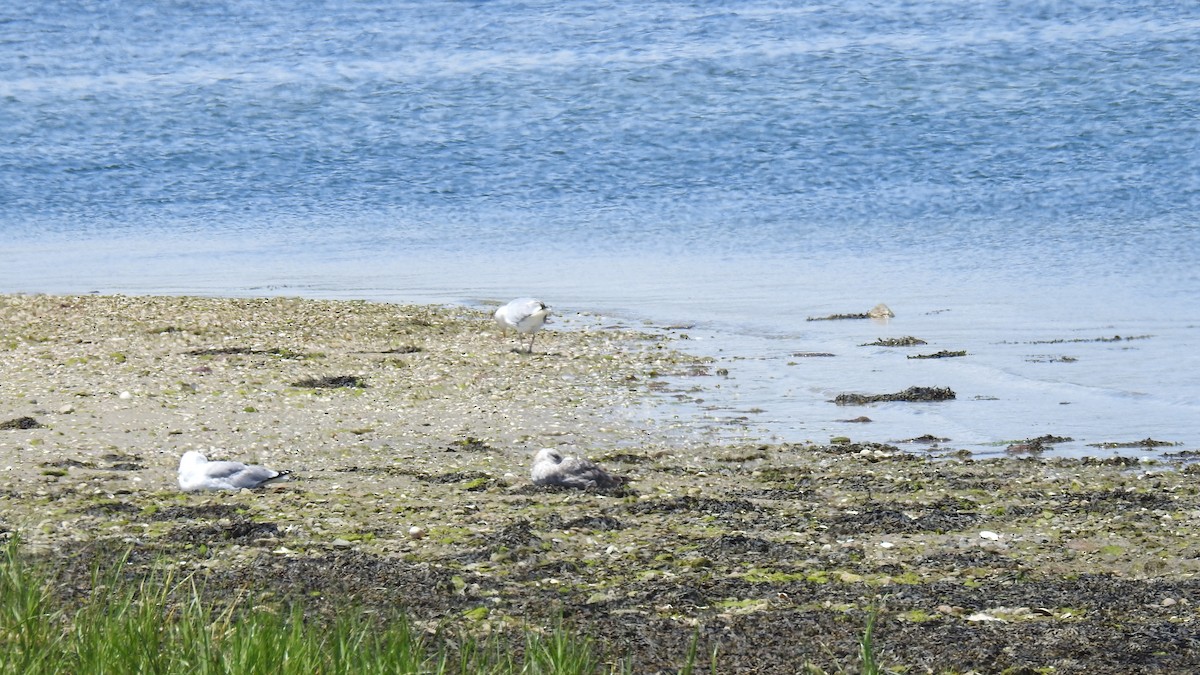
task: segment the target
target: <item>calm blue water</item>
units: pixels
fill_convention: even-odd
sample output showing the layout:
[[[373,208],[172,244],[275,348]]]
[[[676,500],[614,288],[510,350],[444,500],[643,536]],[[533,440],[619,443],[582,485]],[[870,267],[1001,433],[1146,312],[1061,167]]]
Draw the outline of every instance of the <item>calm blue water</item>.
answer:
[[[703,403],[700,421],[680,405],[681,422],[751,436],[822,440],[842,434],[865,440],[894,440],[930,433],[990,453],[1009,441],[1049,433],[1077,438],[1064,452],[1085,452],[1085,443],[1160,438],[1200,448],[1200,226],[1200,6],[1164,1],[682,2],[602,3],[580,2],[147,2],[19,3],[0,12],[0,291],[275,294],[467,303],[538,293],[564,313],[597,312],[630,322],[692,323],[690,348],[719,357],[731,376],[679,382]],[[839,409],[827,401],[843,391],[885,392],[912,385],[953,386],[960,399],[944,405]],[[929,340],[931,349],[968,349],[966,359],[912,362],[896,351],[857,346],[879,337],[911,334]],[[899,314],[889,324],[803,321],[808,316],[865,310],[882,300]],[[1153,335],[1122,343],[1054,342],[1114,335]],[[795,359],[800,351],[828,351],[837,358]],[[877,420],[869,426],[838,422],[861,413]]]

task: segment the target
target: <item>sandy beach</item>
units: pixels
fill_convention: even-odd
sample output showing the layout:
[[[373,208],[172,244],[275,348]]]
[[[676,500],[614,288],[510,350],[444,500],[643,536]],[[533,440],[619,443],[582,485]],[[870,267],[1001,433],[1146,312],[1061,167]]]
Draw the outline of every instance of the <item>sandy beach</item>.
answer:
[[[527,355],[479,309],[301,299],[6,295],[0,306],[0,532],[19,532],[30,552],[58,562],[65,587],[78,589],[95,560],[129,553],[132,571],[168,566],[201,579],[212,593],[238,588],[261,602],[300,602],[317,614],[347,605],[403,607],[423,625],[454,620],[476,632],[501,636],[561,619],[593,639],[614,663],[625,658],[641,673],[676,670],[694,634],[722,672],[853,672],[867,613],[878,611],[875,639],[880,663],[914,672],[1192,672],[1199,667],[1200,486],[1187,448],[1139,458],[1047,459],[1031,456],[975,460],[966,452],[934,460],[880,444],[726,444],[679,427],[667,378],[707,378],[709,363],[673,350],[670,334],[580,315],[557,317]],[[188,450],[292,471],[291,480],[256,491],[183,494],[175,482],[179,457]],[[611,491],[532,486],[528,472],[535,451],[545,447],[593,460],[630,482]]]

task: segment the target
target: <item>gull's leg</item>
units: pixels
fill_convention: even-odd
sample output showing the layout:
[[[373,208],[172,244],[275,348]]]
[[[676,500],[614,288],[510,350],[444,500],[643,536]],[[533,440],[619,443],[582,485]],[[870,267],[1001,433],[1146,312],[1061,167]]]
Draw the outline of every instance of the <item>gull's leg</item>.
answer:
[[[527,353],[532,354],[532,349],[534,341],[536,337],[536,331],[531,334],[531,339]]]

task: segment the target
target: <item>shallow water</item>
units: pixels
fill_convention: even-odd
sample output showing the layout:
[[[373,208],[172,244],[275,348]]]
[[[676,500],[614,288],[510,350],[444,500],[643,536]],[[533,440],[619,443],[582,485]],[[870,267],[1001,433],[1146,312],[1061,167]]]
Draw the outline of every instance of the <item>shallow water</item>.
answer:
[[[729,377],[689,378],[678,386],[699,388],[701,422],[726,434],[824,441],[833,436],[892,441],[930,434],[982,452],[1002,452],[1007,442],[1048,434],[1075,438],[1057,452],[1107,454],[1086,444],[1148,438],[1200,446],[1199,313],[1200,118],[1195,115],[1200,8],[1159,2],[1051,4],[1039,2],[807,3],[798,8],[753,1],[710,5],[659,1],[615,9],[584,2],[270,3],[252,1],[197,10],[179,5],[131,2],[86,9],[42,3],[10,9],[0,23],[0,114],[8,141],[0,146],[0,291],[322,296],[477,304],[535,293],[565,313],[584,311],[655,325],[688,324],[686,348],[718,357]],[[838,407],[828,402],[840,392],[887,393],[915,385],[952,387],[955,402]],[[808,322],[805,318],[866,310],[884,301],[898,313],[892,321]],[[877,338],[912,334],[930,343],[912,350],[860,347]],[[964,359],[908,360],[906,354],[966,349]],[[1120,342],[1070,342],[1118,335],[1150,337]],[[838,422],[866,414],[871,425]]]

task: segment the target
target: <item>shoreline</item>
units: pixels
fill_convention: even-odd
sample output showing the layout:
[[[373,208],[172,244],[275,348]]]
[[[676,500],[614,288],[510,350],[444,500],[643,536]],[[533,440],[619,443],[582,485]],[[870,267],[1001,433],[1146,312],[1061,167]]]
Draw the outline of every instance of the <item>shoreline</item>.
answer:
[[[702,654],[716,648],[723,673],[754,665],[762,672],[793,672],[806,661],[827,672],[852,667],[866,612],[880,609],[875,638],[883,664],[955,672],[1054,666],[1061,672],[1185,671],[1200,664],[1200,650],[1190,636],[1200,615],[1200,493],[1193,464],[1114,459],[925,457],[880,444],[822,445],[720,440],[675,427],[663,381],[711,365],[675,351],[668,336],[588,324],[585,318],[557,317],[559,330],[539,332],[534,355],[515,354],[484,311],[349,301],[169,297],[0,295],[0,422],[28,415],[44,427],[0,430],[0,529],[20,531],[24,547],[80,571],[79,557],[128,548],[136,570],[163,564],[202,576],[212,591],[243,588],[263,602],[298,601],[315,613],[333,612],[340,601],[404,607],[424,626],[458,616],[470,630],[486,633],[542,624],[557,612],[611,653],[629,644],[640,670],[670,669],[696,633]],[[294,471],[293,480],[255,492],[180,494],[174,481],[178,457],[187,449]],[[528,481],[529,460],[540,446],[589,457],[632,480],[628,490],[605,492],[537,488]],[[306,378],[355,377],[366,387],[301,387]]]
[[[1131,320],[1125,308],[1117,307],[1104,318],[1034,314],[1012,308],[998,315],[982,310],[977,296],[961,296],[952,307],[911,298],[898,304],[899,317],[890,321],[775,321],[770,327],[743,314],[737,321],[715,316],[704,302],[691,317],[675,303],[639,305],[633,295],[614,302],[612,294],[576,288],[565,293],[563,312],[595,329],[605,322],[655,334],[691,359],[712,361],[707,371],[664,379],[666,390],[689,412],[681,417],[712,435],[729,441],[826,442],[839,438],[894,444],[918,453],[969,450],[977,457],[998,456],[1035,439],[1059,439],[1039,446],[1042,456],[1159,456],[1174,451],[1200,448],[1193,386],[1178,381],[1187,368],[1170,368],[1187,349],[1191,328],[1182,320]],[[251,286],[228,295],[215,286],[201,297],[254,299],[264,294],[295,293],[298,298],[350,302],[365,292],[369,302],[408,303],[407,299],[350,285],[323,288]],[[951,388],[957,399],[933,405],[876,405],[862,411],[834,404],[840,395],[890,395],[912,386]],[[420,304],[475,309],[487,307],[487,282],[467,296],[419,294]],[[923,347],[874,347],[881,340],[913,335],[929,342]],[[966,352],[966,358],[919,359],[938,350]],[[845,310],[865,302],[843,299],[834,305]],[[1146,438],[1175,447],[1139,446]],[[155,297],[152,290],[133,290],[133,297]],[[645,312],[662,311],[669,320]],[[167,297],[192,297],[169,291]]]

